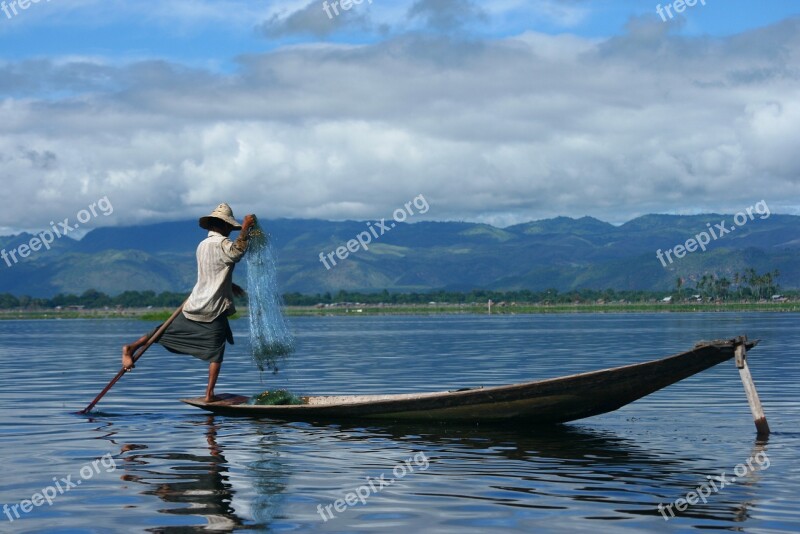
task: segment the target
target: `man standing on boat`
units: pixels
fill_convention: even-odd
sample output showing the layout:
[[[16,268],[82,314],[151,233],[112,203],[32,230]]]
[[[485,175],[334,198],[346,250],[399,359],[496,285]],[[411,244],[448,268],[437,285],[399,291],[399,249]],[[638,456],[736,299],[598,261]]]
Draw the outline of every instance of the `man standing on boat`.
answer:
[[[196,252],[198,268],[197,282],[179,314],[159,338],[157,342],[173,353],[192,355],[209,363],[209,375],[205,398],[207,403],[214,400],[214,388],[221,369],[226,343],[234,343],[228,319],[235,311],[233,296],[244,296],[244,290],[232,282],[234,267],[243,257],[247,249],[250,229],[255,221],[254,215],[247,215],[241,225],[237,222],[229,205],[223,202],[210,215],[199,218],[199,226],[209,231],[207,237],[199,244]],[[128,372],[134,368],[133,354],[154,335],[154,331],[123,347],[122,365]],[[241,230],[236,240],[228,239],[232,230]]]

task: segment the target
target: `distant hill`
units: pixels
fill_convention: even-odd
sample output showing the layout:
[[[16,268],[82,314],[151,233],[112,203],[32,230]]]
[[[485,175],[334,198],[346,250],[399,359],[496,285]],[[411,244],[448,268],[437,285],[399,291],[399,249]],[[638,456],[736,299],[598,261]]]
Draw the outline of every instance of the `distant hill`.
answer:
[[[556,288],[561,291],[579,288],[645,290],[667,290],[674,287],[677,276],[693,281],[710,272],[730,277],[750,266],[760,272],[780,270],[779,282],[783,288],[800,288],[800,217],[774,214],[766,219],[757,218],[710,243],[706,252],[696,251],[663,267],[655,251],[670,249],[724,219],[729,227],[734,219],[729,215],[710,214],[689,216],[647,215],[617,226],[589,217],[577,219],[562,217],[499,228],[484,224],[457,222],[423,222],[399,225],[389,232],[328,270],[320,263],[318,254],[332,252],[369,227],[366,222],[283,219],[263,221],[272,238],[279,258],[279,278],[282,292],[312,293],[343,290],[374,291],[424,291],[434,289],[467,290],[478,288],[503,290]],[[205,235],[194,220],[120,228],[102,228],[91,231],[80,242],[65,238],[57,240],[49,251],[40,250],[10,267],[0,260],[0,293],[49,297],[61,292],[78,294],[91,288],[114,295],[126,290],[190,291],[196,276],[194,248]],[[11,250],[30,240],[31,235],[0,236],[0,249]],[[243,268],[237,268],[237,278],[243,280]]]

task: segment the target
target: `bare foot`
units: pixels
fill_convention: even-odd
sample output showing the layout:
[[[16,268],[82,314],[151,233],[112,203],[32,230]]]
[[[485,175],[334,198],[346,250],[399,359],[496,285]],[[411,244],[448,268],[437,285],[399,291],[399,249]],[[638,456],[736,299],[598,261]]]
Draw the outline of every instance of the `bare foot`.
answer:
[[[215,402],[221,400],[221,397],[217,396],[212,393],[211,394],[207,394],[205,398],[205,402],[208,403]]]
[[[135,366],[132,356],[132,350],[130,345],[123,346],[122,359],[122,365],[125,370],[128,371],[132,370]]]

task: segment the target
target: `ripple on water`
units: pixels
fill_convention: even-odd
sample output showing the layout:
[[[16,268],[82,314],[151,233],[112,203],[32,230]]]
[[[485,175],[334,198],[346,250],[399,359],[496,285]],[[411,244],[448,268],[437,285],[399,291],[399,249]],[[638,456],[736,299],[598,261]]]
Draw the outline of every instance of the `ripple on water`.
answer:
[[[696,528],[795,531],[800,515],[799,419],[800,363],[785,347],[798,346],[797,315],[747,314],[644,315],[303,318],[293,320],[299,349],[278,376],[257,374],[246,354],[246,329],[235,323],[236,344],[228,351],[219,390],[249,393],[282,386],[298,393],[372,393],[421,391],[518,382],[642,361],[686,349],[699,340],[727,337],[746,332],[765,341],[750,354],[751,367],[775,433],[766,444],[754,442],[749,412],[734,365],[726,363],[611,414],[559,427],[544,428],[390,424],[374,425],[284,423],[208,416],[176,402],[176,398],[201,394],[205,384],[202,363],[155,348],[113,390],[89,418],[75,415],[117,371],[120,344],[151,328],[152,324],[132,321],[17,321],[0,323],[0,352],[5,370],[0,376],[0,436],[4,473],[0,486],[4,502],[16,503],[51,483],[53,477],[80,476],[80,469],[108,453],[115,459],[115,470],[98,472],[49,506],[38,507],[14,524],[31,531],[68,530],[111,532],[122,524],[133,531],[184,532],[213,526],[221,529],[366,531],[485,532],[490,530],[635,531],[666,528],[656,506],[684,496],[712,476],[728,472],[759,452],[769,454],[770,468],[753,472],[667,523],[670,528]],[[428,463],[382,490],[324,522],[317,510],[380,477],[394,478],[393,468],[422,452]]]

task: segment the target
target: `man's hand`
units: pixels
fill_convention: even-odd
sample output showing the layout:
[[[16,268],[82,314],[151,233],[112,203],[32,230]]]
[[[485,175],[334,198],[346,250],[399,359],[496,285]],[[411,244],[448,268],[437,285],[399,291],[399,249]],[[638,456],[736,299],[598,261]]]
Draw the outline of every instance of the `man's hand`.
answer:
[[[242,226],[242,233],[246,233],[248,229],[252,227],[255,223],[255,215],[251,214],[247,214],[244,218]]]
[[[235,297],[245,297],[247,294],[243,288],[234,283],[232,285],[232,290]]]
[[[256,223],[255,215],[249,214],[244,217],[242,225],[234,245],[239,251],[243,253],[247,250],[250,237],[250,230]]]

